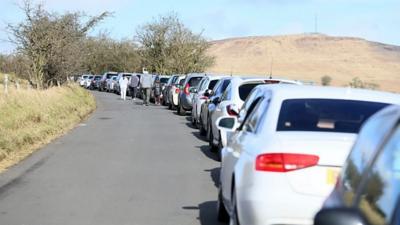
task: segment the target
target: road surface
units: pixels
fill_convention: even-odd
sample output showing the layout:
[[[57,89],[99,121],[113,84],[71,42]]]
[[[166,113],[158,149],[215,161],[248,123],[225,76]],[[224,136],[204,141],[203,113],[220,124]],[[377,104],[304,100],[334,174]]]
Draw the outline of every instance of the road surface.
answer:
[[[199,137],[197,130],[191,128],[188,118],[179,116],[163,107],[157,106],[143,106],[136,102],[119,100],[117,95],[107,93],[93,92],[98,102],[98,108],[92,116],[68,134],[45,147],[18,165],[0,175],[0,224],[5,225],[147,225],[190,225],[194,224],[211,225],[216,224],[216,207],[217,189],[216,184],[219,174],[219,163],[215,161],[215,156],[208,151],[207,143]]]

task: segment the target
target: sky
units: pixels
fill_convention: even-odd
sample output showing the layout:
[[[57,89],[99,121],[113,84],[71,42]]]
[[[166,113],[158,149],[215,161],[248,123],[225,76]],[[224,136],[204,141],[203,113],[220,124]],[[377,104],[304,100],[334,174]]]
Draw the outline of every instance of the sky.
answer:
[[[93,16],[105,11],[112,11],[114,15],[102,22],[90,35],[95,35],[102,31],[107,31],[114,39],[133,39],[137,27],[153,20],[160,15],[165,15],[171,12],[177,13],[182,22],[194,32],[203,34],[208,40],[215,40],[235,37],[254,36],[268,36],[317,32],[335,36],[345,36],[358,37],[373,41],[396,45],[400,45],[400,0],[394,0],[199,0],[195,1],[191,0],[39,0],[33,2],[42,2],[47,10],[59,13],[81,11]],[[22,4],[22,0],[0,0],[0,8],[2,12],[0,16],[0,53],[11,53],[16,47],[7,41],[8,35],[5,28],[8,23],[16,24],[23,21],[24,17],[18,5]],[[315,25],[317,20],[317,30]]]

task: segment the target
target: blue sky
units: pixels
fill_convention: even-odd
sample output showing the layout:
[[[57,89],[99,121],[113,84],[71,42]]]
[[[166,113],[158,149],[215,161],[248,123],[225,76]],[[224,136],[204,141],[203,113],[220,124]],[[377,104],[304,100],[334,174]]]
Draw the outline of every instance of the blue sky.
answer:
[[[103,22],[92,34],[96,34],[101,30],[107,30],[114,39],[132,38],[135,32],[136,27],[151,20],[161,14],[165,14],[172,11],[177,12],[183,23],[196,32],[203,32],[204,36],[211,40],[242,36],[295,34],[315,31],[314,25],[315,15],[318,19],[318,32],[336,36],[353,36],[390,44],[400,45],[400,0],[394,0],[199,0],[195,1],[185,0],[69,0],[41,0],[48,10],[61,13],[67,11],[83,11],[95,15],[105,10],[114,12],[114,16]],[[23,16],[18,6],[22,0],[0,0],[0,7],[3,11],[0,15],[0,52],[6,53],[11,52],[14,47],[4,40],[8,38],[5,29],[5,24],[9,22],[16,23],[22,20]]]

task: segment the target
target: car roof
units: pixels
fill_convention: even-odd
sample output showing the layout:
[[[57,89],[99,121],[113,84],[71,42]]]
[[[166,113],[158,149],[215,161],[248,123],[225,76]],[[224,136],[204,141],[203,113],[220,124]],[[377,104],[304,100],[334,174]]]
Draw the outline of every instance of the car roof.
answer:
[[[400,104],[400,95],[388,92],[379,91],[363,89],[352,88],[338,87],[325,87],[321,86],[301,85],[279,84],[266,84],[264,85],[259,85],[258,88],[264,92],[271,92],[275,99],[277,97],[283,100],[288,99],[310,98],[331,99],[337,99],[358,100],[376,102],[382,102],[396,104]]]

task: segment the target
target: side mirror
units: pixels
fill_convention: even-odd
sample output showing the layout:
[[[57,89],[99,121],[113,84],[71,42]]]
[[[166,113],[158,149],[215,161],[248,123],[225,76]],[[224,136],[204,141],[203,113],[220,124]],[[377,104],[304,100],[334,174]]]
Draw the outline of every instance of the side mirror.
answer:
[[[237,118],[235,117],[219,117],[216,122],[217,128],[223,131],[228,132],[232,132],[236,130],[237,124]]]
[[[213,91],[211,89],[207,89],[204,94],[204,96],[209,97],[213,95]]]
[[[349,208],[332,208],[330,209],[324,209],[317,213],[314,220],[314,225],[368,225],[368,224],[364,218],[360,213],[358,210]]]

